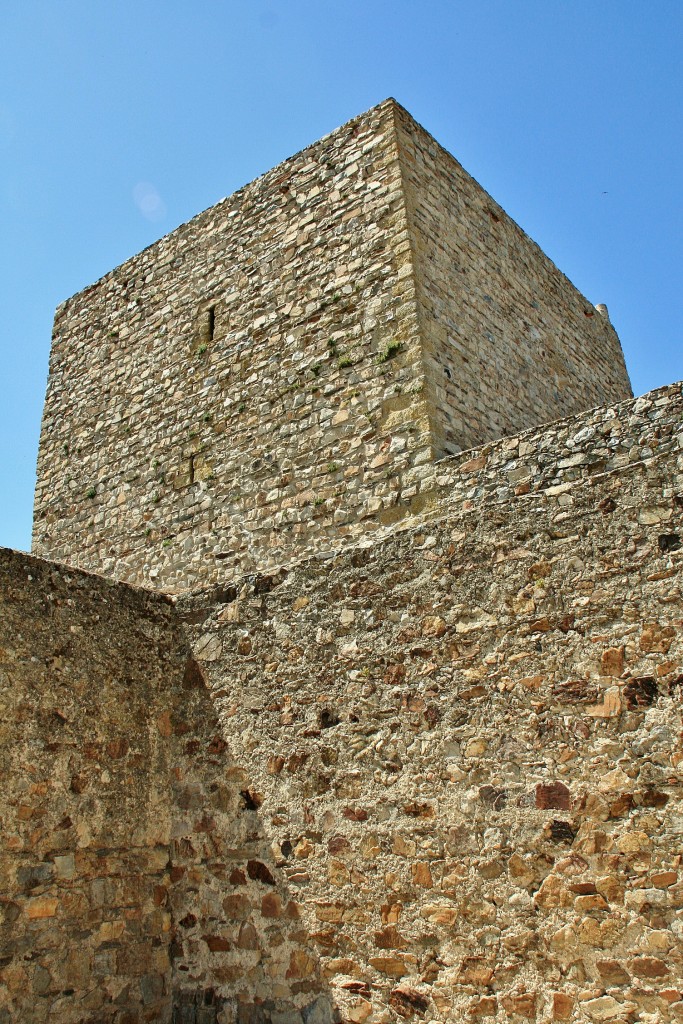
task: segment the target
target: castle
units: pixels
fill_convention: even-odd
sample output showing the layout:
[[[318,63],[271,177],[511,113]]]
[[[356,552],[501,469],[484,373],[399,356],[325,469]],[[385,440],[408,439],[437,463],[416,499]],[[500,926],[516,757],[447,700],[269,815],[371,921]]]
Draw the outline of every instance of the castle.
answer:
[[[3,740],[0,1022],[222,1024],[385,1024],[397,1020],[675,1022],[683,1019],[681,519],[683,512],[683,396],[680,383],[633,400],[621,350],[605,309],[589,303],[506,214],[400,106],[390,99],[298,154],[141,253],[57,309],[39,458],[32,555],[0,551],[0,682]]]

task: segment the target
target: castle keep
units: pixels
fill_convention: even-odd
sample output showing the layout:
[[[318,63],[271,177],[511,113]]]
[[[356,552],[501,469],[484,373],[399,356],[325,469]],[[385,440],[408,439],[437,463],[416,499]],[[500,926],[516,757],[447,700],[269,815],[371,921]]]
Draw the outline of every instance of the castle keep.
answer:
[[[320,141],[172,233],[61,306],[57,313],[40,450],[34,541],[35,552],[133,582],[171,591],[286,562],[363,537],[422,508],[434,487],[433,460],[631,395],[619,341],[609,322],[573,287],[505,212],[391,99]]]
[[[681,586],[683,519],[683,392],[677,383],[633,400],[618,340],[604,312],[593,307],[465,172],[393,101],[388,100],[194,219],[58,308],[40,450],[33,555],[0,550],[0,878],[0,1024],[390,1024],[402,1022],[677,1024],[683,1020],[683,662]]]

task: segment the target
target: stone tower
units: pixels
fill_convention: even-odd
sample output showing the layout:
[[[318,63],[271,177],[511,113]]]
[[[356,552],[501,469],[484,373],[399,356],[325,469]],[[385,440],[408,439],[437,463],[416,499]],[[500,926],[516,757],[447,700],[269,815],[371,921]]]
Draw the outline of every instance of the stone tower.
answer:
[[[604,313],[596,310],[475,181],[391,98],[334,132],[171,233],[58,307],[39,456],[33,548],[38,554],[169,591],[284,562],[391,525],[422,508],[434,483],[433,461],[494,439],[631,395],[619,340]]]

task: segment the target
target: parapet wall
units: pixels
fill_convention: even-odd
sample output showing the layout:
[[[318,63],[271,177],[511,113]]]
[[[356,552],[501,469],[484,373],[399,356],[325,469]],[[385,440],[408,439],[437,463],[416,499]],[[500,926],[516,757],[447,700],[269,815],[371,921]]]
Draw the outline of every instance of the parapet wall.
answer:
[[[5,1024],[141,1024],[146,1021],[211,1024],[211,998],[203,986],[198,1007],[196,982],[173,970],[175,950],[181,947],[188,900],[194,904],[198,888],[222,877],[225,851],[234,845],[233,820],[239,815],[240,791],[221,753],[225,747],[199,669],[189,656],[169,600],[3,549],[0,553],[0,702],[2,709],[0,820],[0,1020]],[[207,927],[203,941],[213,942],[213,931]]]
[[[429,468],[429,475],[422,474],[420,499],[415,498],[412,507],[441,516],[445,510],[469,510],[483,503],[506,504],[518,497],[530,494],[559,507],[569,507],[573,504],[572,489],[587,484],[600,484],[603,475],[614,475],[616,487],[620,474],[641,463],[683,450],[683,385],[679,382],[648,393],[636,399],[597,409],[509,437],[444,460]],[[678,473],[671,481],[671,489],[683,490],[683,484]]]
[[[247,763],[233,761],[230,726],[223,733],[197,663],[190,656],[171,603],[165,598],[17,553],[0,549],[0,774],[0,1023],[11,1024],[218,1024],[284,1019],[288,1013],[302,1024],[333,1024],[333,1009],[310,936],[302,929],[296,901],[281,895],[269,834],[261,829]],[[197,649],[210,657],[210,643]]]

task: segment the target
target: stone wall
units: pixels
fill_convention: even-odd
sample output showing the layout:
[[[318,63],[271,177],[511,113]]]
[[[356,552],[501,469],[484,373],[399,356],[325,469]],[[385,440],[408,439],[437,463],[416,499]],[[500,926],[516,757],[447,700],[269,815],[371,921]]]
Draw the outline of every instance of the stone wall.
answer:
[[[0,1024],[207,1024],[294,1019],[312,1024],[333,1024],[333,1008],[309,934],[302,928],[297,905],[281,882],[268,832],[261,828],[258,795],[250,782],[249,765],[233,759],[231,730],[220,726],[199,665],[188,654],[172,604],[165,599],[24,555],[0,549],[0,824]],[[201,657],[211,658],[212,640],[197,646]]]
[[[169,914],[166,905],[171,810],[169,752],[163,729],[151,716],[179,671],[169,631],[172,610],[166,601],[4,550],[0,554],[0,678],[2,707],[1,786],[2,854],[0,1021],[7,1022],[143,1021],[170,1008]]]
[[[434,485],[442,502],[424,506],[422,519],[364,545],[200,589],[174,602],[27,556],[4,552],[0,561],[0,672],[3,740],[0,1023],[323,1024],[431,1020],[679,1021],[683,1018],[682,683],[683,448],[680,443],[681,389],[679,385],[448,460]]]
[[[604,475],[617,475],[641,463],[683,450],[683,385],[679,382],[645,394],[637,399],[597,409],[511,437],[505,437],[478,449],[445,459],[421,474],[419,488],[410,501],[412,511],[439,516],[446,511],[469,510],[483,503],[503,505],[529,494],[564,508],[573,504],[572,490],[588,483],[600,484]]]
[[[139,254],[57,309],[40,449],[34,525],[34,552],[169,592],[296,559],[371,534],[408,514],[436,456],[630,394],[618,340],[611,328],[465,172],[390,99],[292,158]]]
[[[630,397],[631,390],[619,340],[606,315],[601,315],[504,211],[423,128],[397,106],[398,141],[412,247],[435,451],[440,454],[457,452],[541,423]]]
[[[344,1021],[441,1020],[673,1021],[683,1019],[683,869],[680,845],[683,771],[681,563],[683,556],[683,451],[673,446],[651,458],[575,483],[567,506],[562,493],[528,494],[500,506],[486,503],[407,529],[367,547],[243,581],[219,597],[202,592],[179,601],[235,761],[243,766],[283,894],[270,912],[284,919],[291,903],[317,954],[304,970],[318,971]],[[258,920],[262,905],[252,894],[238,907]]]
[[[61,306],[57,312],[40,449],[33,549],[40,554],[168,591],[251,568],[265,557],[277,562],[346,534],[375,504],[399,490],[402,472],[429,458],[431,449],[423,387],[413,280],[391,102],[387,102],[312,146],[170,234]]]
[[[213,996],[182,960],[189,900],[196,912],[197,894],[222,882],[224,898],[231,888],[221,874],[225,849],[235,847],[233,821],[239,814],[240,795],[223,761],[224,744],[198,667],[187,655],[169,601],[13,552],[0,551],[0,675],[2,788],[0,792],[0,1021],[4,1024],[132,1024],[178,1020],[186,1024],[211,1024],[218,1010]],[[207,950],[215,940],[208,926],[202,939]]]

